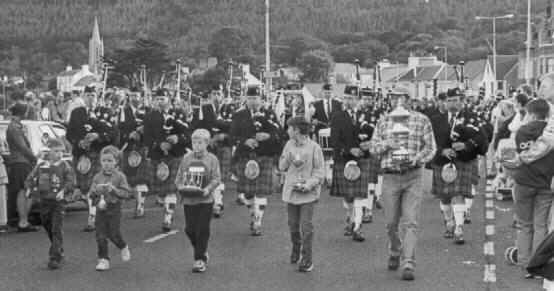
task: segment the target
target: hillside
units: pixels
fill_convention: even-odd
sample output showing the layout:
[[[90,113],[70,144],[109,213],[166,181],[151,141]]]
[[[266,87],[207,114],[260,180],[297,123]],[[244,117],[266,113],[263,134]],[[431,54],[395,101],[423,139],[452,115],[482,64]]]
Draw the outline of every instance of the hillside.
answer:
[[[168,45],[169,55],[173,57],[202,57],[212,54],[208,49],[214,33],[224,26],[236,26],[252,39],[252,55],[258,55],[263,52],[263,36],[264,6],[262,0],[2,0],[0,4],[0,73],[15,73],[14,70],[29,69],[30,63],[44,71],[55,72],[67,64],[79,64],[86,53],[94,16],[98,16],[107,51],[120,47],[139,37],[155,39]],[[516,18],[498,23],[498,51],[505,54],[516,52],[523,46],[525,27],[526,0],[427,0],[377,0],[271,0],[271,34],[273,42],[290,46],[289,41],[299,36],[322,42],[316,48],[326,50],[337,59],[349,57],[368,47],[371,51],[362,56],[364,63],[368,65],[377,58],[385,57],[401,61],[411,52],[427,52],[436,44],[449,46],[449,59],[453,61],[482,57],[490,52],[485,39],[490,39],[491,23],[474,21],[475,15],[490,15],[502,13],[516,13]],[[543,14],[547,0],[536,0],[533,9],[534,15]]]

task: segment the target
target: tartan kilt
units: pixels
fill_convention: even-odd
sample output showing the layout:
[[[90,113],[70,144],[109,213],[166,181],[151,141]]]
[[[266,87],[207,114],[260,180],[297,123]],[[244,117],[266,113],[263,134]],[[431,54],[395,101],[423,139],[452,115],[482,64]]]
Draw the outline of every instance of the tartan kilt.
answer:
[[[77,168],[78,161],[81,156],[73,157],[73,166],[75,173],[76,181],[76,185],[83,195],[85,195],[89,192],[92,181],[95,175],[101,170],[100,157],[98,153],[92,153],[87,155],[86,155],[91,161],[91,167],[88,173],[84,174],[80,173]]]
[[[247,162],[251,159],[247,158],[242,158],[238,161],[237,166],[238,170],[237,175],[238,180],[237,185],[237,189],[238,193],[244,193],[246,198],[250,199],[255,196],[258,197],[268,196],[275,192],[274,181],[275,183],[274,174],[274,158],[265,156],[256,158],[260,168],[260,174],[256,179],[252,180],[246,178],[244,172]]]
[[[182,158],[183,157],[165,157],[159,160],[151,160],[150,165],[151,170],[150,181],[149,194],[154,195],[162,196],[163,197],[167,194],[173,194],[177,193],[177,189],[175,183],[176,177]],[[168,165],[169,171],[169,176],[165,181],[161,181],[156,175],[157,167],[163,161]]]
[[[351,200],[355,198],[368,198],[368,184],[371,183],[376,183],[377,179],[377,170],[370,170],[370,164],[376,165],[371,162],[369,158],[365,158],[358,161],[358,165],[360,168],[360,178],[355,181],[349,181],[344,176],[344,169],[347,161],[342,160],[334,162],[330,195],[334,197],[341,197],[347,200]],[[375,182],[370,179],[372,174],[370,171],[375,172]]]
[[[123,173],[126,175],[128,183],[132,188],[140,184],[150,185],[152,176],[151,174],[152,170],[151,162],[143,153],[139,152],[142,158],[141,163],[136,167],[131,167],[128,162],[130,151],[124,151],[122,157],[120,167]]]
[[[433,166],[433,171],[432,194],[438,198],[447,200],[457,196],[461,196],[469,198],[472,198],[472,185],[477,185],[479,181],[479,175],[478,171],[477,160],[467,162],[454,162],[457,170],[457,177],[455,181],[451,183],[447,183],[443,181],[441,175],[442,167]]]
[[[227,146],[223,146],[225,147],[217,147],[215,150],[215,154],[219,161],[220,165],[220,171],[222,178],[222,182],[225,183],[229,181],[231,175],[232,167],[231,159],[232,157],[232,151],[231,147]]]
[[[379,157],[375,155],[371,155],[368,160],[369,160],[368,173],[368,177],[369,183],[373,184],[377,184],[378,182],[378,175],[380,174],[381,170],[380,165],[380,161]]]

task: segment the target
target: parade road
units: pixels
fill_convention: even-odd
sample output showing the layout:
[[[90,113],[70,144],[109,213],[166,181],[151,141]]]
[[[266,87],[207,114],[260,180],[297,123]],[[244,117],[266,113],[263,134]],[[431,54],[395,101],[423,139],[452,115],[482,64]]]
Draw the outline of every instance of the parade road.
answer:
[[[485,290],[483,245],[485,228],[482,196],[477,197],[472,213],[473,223],[465,228],[466,245],[457,246],[442,237],[444,229],[438,202],[427,194],[422,207],[417,255],[416,279],[412,282],[401,281],[399,273],[387,270],[387,241],[382,210],[375,210],[373,223],[364,225],[365,242],[358,243],[343,235],[344,211],[340,200],[332,198],[324,190],[315,215],[314,268],[313,273],[299,273],[289,262],[290,248],[286,210],[278,195],[271,197],[261,237],[251,237],[248,227],[249,216],[245,208],[234,203],[235,193],[227,193],[225,200],[225,213],[222,219],[213,220],[209,251],[210,259],[207,272],[202,274],[192,273],[192,249],[183,231],[184,223],[182,208],[177,211],[175,231],[160,235],[162,211],[149,200],[145,219],[133,219],[132,202],[126,203],[121,230],[131,249],[132,259],[127,263],[121,262],[119,251],[110,244],[112,269],[106,272],[95,272],[96,256],[95,234],[80,232],[87,219],[86,212],[68,212],[65,219],[64,236],[66,263],[61,270],[49,271],[46,266],[49,243],[44,231],[36,233],[9,233],[0,235],[0,291],[95,290],[319,290]],[[542,280],[525,280],[514,266],[507,265],[502,257],[504,249],[514,243],[512,223],[511,202],[496,202],[496,289],[501,290],[539,290]]]

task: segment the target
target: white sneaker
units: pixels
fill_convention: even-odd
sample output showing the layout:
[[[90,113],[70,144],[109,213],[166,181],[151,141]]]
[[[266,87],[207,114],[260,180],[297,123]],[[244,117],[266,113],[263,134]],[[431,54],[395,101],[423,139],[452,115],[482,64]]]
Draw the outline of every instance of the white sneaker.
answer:
[[[96,270],[99,271],[105,271],[110,269],[110,264],[109,260],[105,259],[100,259],[99,258],[98,263],[96,266]]]
[[[194,264],[192,270],[193,272],[197,273],[201,273],[206,271],[206,266],[205,262],[201,260],[196,260]]]
[[[121,258],[123,262],[128,262],[131,258],[131,254],[128,245],[121,249]]]

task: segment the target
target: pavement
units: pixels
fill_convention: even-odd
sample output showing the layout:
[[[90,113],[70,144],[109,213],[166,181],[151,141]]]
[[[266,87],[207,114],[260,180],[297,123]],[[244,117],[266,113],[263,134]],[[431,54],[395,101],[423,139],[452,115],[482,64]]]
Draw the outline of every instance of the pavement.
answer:
[[[461,246],[454,245],[452,240],[442,239],[443,225],[438,202],[427,194],[422,207],[417,255],[416,280],[411,282],[400,281],[400,273],[387,270],[387,240],[382,209],[374,212],[374,223],[364,225],[365,242],[358,243],[343,235],[344,213],[341,201],[324,192],[315,212],[314,269],[313,273],[299,273],[289,262],[290,246],[285,205],[277,194],[271,197],[264,221],[264,236],[251,238],[248,227],[248,214],[246,208],[233,203],[236,196],[232,190],[225,195],[225,212],[223,217],[212,221],[212,234],[209,246],[210,260],[207,273],[200,274],[192,273],[192,249],[183,231],[184,221],[182,207],[178,208],[173,233],[160,236],[162,212],[149,198],[145,219],[133,219],[132,202],[125,203],[121,232],[131,248],[132,260],[126,263],[121,262],[119,251],[111,244],[112,269],[106,272],[95,272],[96,246],[94,233],[81,232],[87,217],[86,211],[68,212],[64,224],[64,238],[66,263],[61,270],[51,271],[46,268],[49,243],[44,231],[20,234],[16,233],[0,234],[0,291],[95,290],[319,290],[486,290],[483,282],[484,260],[483,250],[484,230],[483,194],[476,197],[472,215],[473,223],[465,227],[466,244]],[[540,290],[541,280],[524,280],[523,273],[516,267],[507,265],[502,257],[505,248],[513,244],[514,234],[512,227],[511,202],[496,202],[496,248],[497,282],[494,290]],[[429,176],[424,180],[429,186]]]

